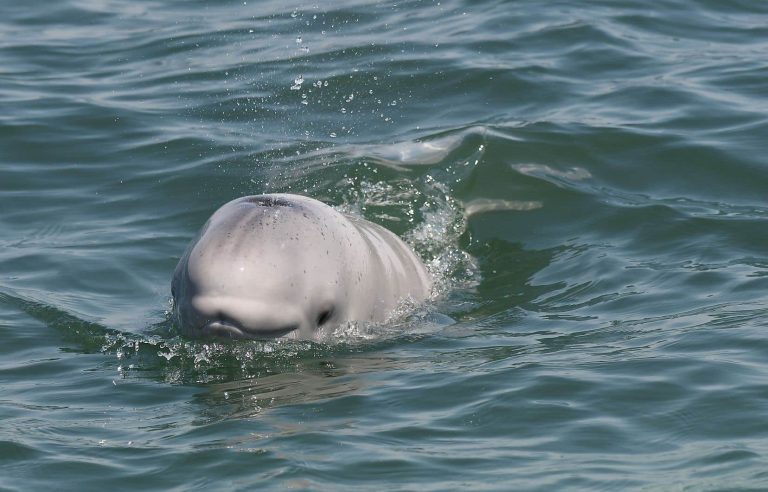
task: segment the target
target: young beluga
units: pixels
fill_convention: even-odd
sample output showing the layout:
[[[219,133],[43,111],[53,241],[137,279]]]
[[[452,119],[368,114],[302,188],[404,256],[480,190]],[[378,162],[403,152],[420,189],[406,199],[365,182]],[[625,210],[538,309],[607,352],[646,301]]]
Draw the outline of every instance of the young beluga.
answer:
[[[268,194],[238,198],[224,205],[214,213],[191,243],[177,265],[172,282],[175,318],[184,333],[191,336],[214,336],[236,338],[272,338],[317,339],[320,334],[349,321],[374,322],[384,321],[400,303],[406,300],[420,302],[429,297],[432,281],[422,262],[400,238],[386,229],[363,219],[345,215],[316,199],[290,194]]]

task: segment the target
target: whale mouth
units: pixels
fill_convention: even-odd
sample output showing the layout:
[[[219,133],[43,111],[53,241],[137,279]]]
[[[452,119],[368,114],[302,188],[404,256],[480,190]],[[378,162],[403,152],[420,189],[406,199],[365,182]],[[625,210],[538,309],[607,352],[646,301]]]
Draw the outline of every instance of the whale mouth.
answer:
[[[222,338],[241,339],[271,339],[281,337],[298,329],[298,326],[292,325],[275,329],[265,330],[261,329],[257,330],[249,330],[231,322],[220,320],[214,320],[207,323],[202,327],[201,331],[202,335]]]

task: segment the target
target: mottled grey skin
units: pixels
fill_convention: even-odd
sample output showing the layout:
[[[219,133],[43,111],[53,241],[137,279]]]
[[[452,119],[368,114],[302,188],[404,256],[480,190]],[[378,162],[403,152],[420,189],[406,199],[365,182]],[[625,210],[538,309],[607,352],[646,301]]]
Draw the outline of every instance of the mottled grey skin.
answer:
[[[172,283],[175,317],[185,334],[192,336],[216,336],[236,338],[265,338],[284,337],[300,339],[315,339],[341,323],[351,321],[383,321],[404,298],[419,302],[430,294],[431,280],[422,262],[396,235],[382,227],[361,219],[344,215],[315,199],[289,194],[271,194],[239,198],[228,203],[215,212],[192,242],[176,267]]]

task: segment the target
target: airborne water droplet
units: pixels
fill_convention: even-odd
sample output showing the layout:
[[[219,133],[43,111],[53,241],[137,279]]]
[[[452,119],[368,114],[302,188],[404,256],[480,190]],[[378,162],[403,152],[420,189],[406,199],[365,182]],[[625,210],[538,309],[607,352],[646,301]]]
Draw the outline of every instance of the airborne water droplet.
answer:
[[[300,90],[304,80],[302,75],[299,75],[294,81],[294,85],[292,85],[290,89],[293,90]]]

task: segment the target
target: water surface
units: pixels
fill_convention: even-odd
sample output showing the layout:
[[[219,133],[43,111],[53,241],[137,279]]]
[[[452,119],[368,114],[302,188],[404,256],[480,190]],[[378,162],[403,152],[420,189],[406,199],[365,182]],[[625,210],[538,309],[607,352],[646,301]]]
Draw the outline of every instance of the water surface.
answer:
[[[472,1],[338,2],[67,0],[0,4],[0,335],[0,488],[7,490],[74,489],[217,490],[290,489],[307,490],[760,490],[768,488],[768,336],[768,92],[768,4],[744,1]],[[178,336],[168,316],[171,273],[186,245],[213,210],[235,197],[266,192],[303,193],[388,227],[406,239],[426,261],[438,283],[434,301],[392,324],[346,330],[332,343],[194,341]]]

